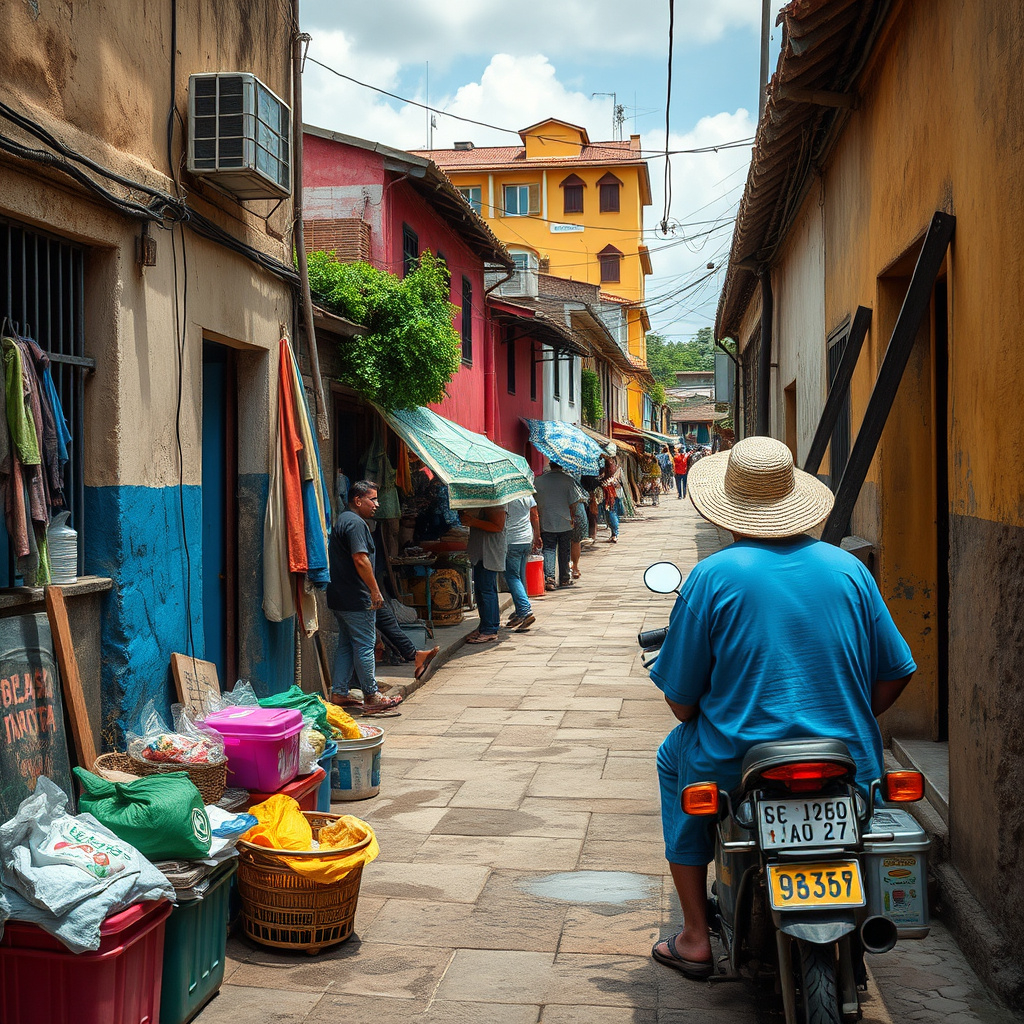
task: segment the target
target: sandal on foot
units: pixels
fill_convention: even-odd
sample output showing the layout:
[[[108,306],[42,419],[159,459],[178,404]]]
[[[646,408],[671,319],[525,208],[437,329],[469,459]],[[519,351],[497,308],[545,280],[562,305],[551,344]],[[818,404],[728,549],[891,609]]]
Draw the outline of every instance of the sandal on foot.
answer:
[[[477,636],[467,640],[466,642],[472,644],[481,644],[498,641],[500,638],[498,634],[488,634],[480,633]]]
[[[363,716],[369,716],[394,711],[403,700],[403,696],[386,697],[379,694],[374,695],[376,699],[369,699],[365,700],[362,706]]]
[[[421,663],[417,665],[413,677],[417,680],[421,679],[430,664],[440,650],[440,646],[435,646],[434,648],[426,652],[424,658]]]
[[[676,940],[680,932],[663,939],[659,939],[652,948],[651,953],[653,959],[659,963],[677,970],[686,977],[695,980],[706,980],[715,972],[714,960],[700,961],[694,961],[681,957],[676,950]],[[661,953],[657,947],[663,942],[667,945],[668,955]]]
[[[363,708],[364,702],[355,698],[350,697],[347,695],[331,694],[331,703],[342,708]]]
[[[523,632],[529,629],[530,626],[536,621],[535,616],[531,613],[530,613],[518,623],[515,629],[516,632]]]
[[[516,614],[510,617],[507,622],[505,628],[514,629],[518,627],[524,618]]]

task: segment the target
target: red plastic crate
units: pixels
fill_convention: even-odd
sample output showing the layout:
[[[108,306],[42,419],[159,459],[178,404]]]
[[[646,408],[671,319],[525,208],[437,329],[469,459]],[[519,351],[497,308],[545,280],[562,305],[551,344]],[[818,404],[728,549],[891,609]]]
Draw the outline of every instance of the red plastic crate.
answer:
[[[250,792],[247,808],[251,807],[268,799],[274,795],[281,794],[289,796],[298,802],[300,810],[307,811],[316,811],[318,788],[326,776],[326,771],[322,768],[318,767],[310,774],[298,777],[274,793],[262,793],[254,791]]]
[[[165,923],[173,908],[165,899],[137,904],[106,919],[101,928],[100,949],[77,955],[40,927],[27,922],[7,921],[0,945],[0,1017],[5,1024],[156,1024],[159,1015]]]

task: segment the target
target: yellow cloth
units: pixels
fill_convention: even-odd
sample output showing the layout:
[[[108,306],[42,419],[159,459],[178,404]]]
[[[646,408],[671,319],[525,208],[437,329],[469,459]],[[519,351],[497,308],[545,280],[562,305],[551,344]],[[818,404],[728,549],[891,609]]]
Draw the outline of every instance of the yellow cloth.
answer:
[[[362,739],[362,733],[358,725],[351,716],[346,713],[342,708],[335,704],[326,702],[319,698],[325,707],[328,720],[335,738],[352,739]]]
[[[342,816],[319,832],[319,846],[320,850],[341,849],[355,845],[370,837],[368,845],[345,856],[326,858],[283,858],[284,863],[297,874],[318,882],[330,883],[340,881],[356,867],[370,862],[378,856],[379,848],[374,832],[368,824],[353,816]],[[256,845],[278,850],[311,851],[313,838],[311,826],[294,799],[282,794],[276,794],[267,800],[250,808],[248,812],[256,817],[259,823],[246,832],[242,838]]]

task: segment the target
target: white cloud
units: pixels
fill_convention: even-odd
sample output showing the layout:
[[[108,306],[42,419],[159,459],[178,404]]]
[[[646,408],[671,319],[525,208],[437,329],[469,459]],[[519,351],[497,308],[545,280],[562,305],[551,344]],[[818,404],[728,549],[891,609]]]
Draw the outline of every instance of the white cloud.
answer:
[[[467,56],[489,55],[499,51],[526,56],[539,48],[556,58],[587,60],[598,56],[661,55],[665,51],[668,27],[668,4],[661,0],[641,0],[625,7],[620,0],[558,0],[554,2],[521,1],[517,4],[488,0],[383,0],[339,7],[335,0],[305,0],[300,11],[301,26],[319,40],[319,29],[331,30],[342,24],[361,52],[403,63],[435,62],[439,65]],[[675,7],[676,43],[680,50],[716,41],[732,28],[758,30],[761,8],[760,0],[677,0]]]
[[[649,152],[653,202],[645,217],[645,233],[655,272],[646,280],[653,330],[689,338],[701,327],[712,324],[729,245],[735,207],[741,195],[750,154],[749,146],[699,154],[678,154],[671,159],[673,197],[667,238],[657,230],[664,206],[664,161],[653,154],[664,149],[664,130],[644,133],[641,146]],[[501,52],[492,57],[478,81],[464,83],[451,96],[432,99],[432,104],[452,114],[517,130],[552,115],[586,127],[595,141],[610,137],[609,101],[573,90],[559,79],[555,68],[545,55],[512,56]],[[421,108],[397,104],[307,63],[304,79],[304,113],[307,123],[406,149],[422,149],[426,141],[426,114]],[[383,61],[359,51],[343,32],[321,33],[311,54],[351,75],[394,90],[401,70],[397,61]],[[746,109],[703,117],[690,131],[670,134],[671,150],[711,147],[753,136],[755,121]],[[435,148],[449,148],[456,140],[470,139],[478,145],[518,145],[517,136],[460,122],[439,113],[434,134]],[[721,268],[700,286],[688,287],[707,274],[708,261]]]

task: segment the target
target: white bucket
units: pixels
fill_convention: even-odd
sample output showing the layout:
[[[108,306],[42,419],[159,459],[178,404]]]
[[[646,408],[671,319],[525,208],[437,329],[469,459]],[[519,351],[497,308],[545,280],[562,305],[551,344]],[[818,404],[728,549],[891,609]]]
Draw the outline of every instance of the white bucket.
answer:
[[[360,739],[337,739],[338,750],[331,765],[331,801],[352,801],[366,799],[377,795],[380,788],[380,768],[382,748],[384,741],[384,731],[379,726],[359,725],[366,735]]]

